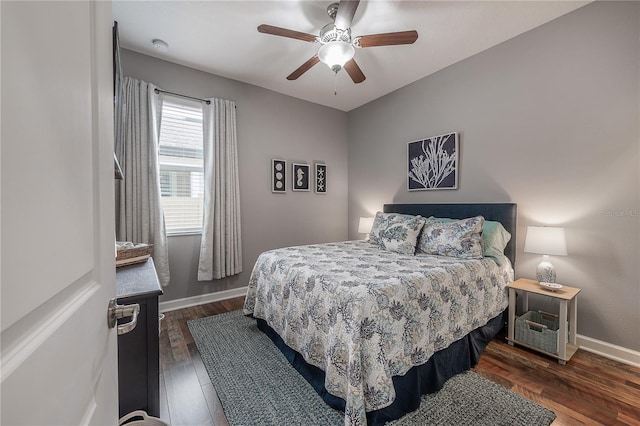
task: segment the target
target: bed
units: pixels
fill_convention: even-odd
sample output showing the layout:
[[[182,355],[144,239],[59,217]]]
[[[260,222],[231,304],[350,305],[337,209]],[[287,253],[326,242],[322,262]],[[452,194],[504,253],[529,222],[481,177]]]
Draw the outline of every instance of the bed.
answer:
[[[352,241],[276,249],[261,254],[251,275],[243,312],[256,318],[260,329],[272,339],[291,363],[311,384],[329,405],[345,412],[345,425],[384,424],[418,408],[421,395],[439,390],[450,377],[474,366],[486,345],[504,327],[504,311],[507,306],[506,286],[512,279],[515,260],[516,204],[388,204],[376,218],[370,241]],[[429,246],[428,236],[440,237],[452,229],[473,228],[489,235],[485,227],[490,223],[498,223],[512,236],[494,257],[476,256],[478,233],[471,245],[458,244],[453,255],[449,244]],[[399,220],[403,227],[403,237],[415,230],[415,239],[385,246],[376,239],[396,233],[392,220]]]

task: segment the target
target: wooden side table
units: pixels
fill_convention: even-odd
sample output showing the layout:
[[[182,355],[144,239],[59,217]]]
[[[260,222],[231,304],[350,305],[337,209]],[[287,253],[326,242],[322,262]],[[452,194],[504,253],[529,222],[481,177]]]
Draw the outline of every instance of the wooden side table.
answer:
[[[507,286],[509,293],[509,302],[508,343],[513,346],[515,343],[546,354],[552,357],[557,358],[559,363],[564,365],[574,355],[578,348],[576,335],[577,327],[577,298],[578,294],[581,290],[573,287],[565,286],[558,290],[554,291],[548,290],[540,286],[538,281],[527,279],[519,279]],[[529,344],[519,341],[515,339],[516,305],[516,291],[521,291],[523,298],[523,310],[526,314],[528,310],[528,296],[530,293],[543,295],[558,299],[560,301],[559,324],[559,342],[558,353],[551,353]]]

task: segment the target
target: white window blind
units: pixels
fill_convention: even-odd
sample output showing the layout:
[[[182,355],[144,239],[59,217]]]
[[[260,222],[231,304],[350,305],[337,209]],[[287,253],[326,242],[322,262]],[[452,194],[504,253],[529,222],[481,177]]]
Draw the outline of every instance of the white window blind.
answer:
[[[160,168],[161,198],[164,211],[166,229],[168,234],[198,232],[202,231],[204,189],[203,172],[203,145],[202,112],[201,105],[197,102],[166,96],[163,102],[159,148],[159,162]]]

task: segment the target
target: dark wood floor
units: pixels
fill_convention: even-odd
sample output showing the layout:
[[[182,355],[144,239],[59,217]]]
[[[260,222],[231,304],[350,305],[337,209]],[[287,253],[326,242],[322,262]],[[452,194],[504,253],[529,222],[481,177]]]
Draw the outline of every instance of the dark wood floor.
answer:
[[[565,366],[559,365],[555,360],[522,348],[509,346],[502,335],[490,343],[475,370],[479,374],[555,412],[557,417],[553,425],[610,425],[619,424],[640,425],[640,369],[623,364],[580,350]],[[161,375],[161,418],[173,426],[228,425],[216,393],[210,381],[186,324],[188,320],[209,316],[243,308],[243,297],[165,313],[160,341]]]

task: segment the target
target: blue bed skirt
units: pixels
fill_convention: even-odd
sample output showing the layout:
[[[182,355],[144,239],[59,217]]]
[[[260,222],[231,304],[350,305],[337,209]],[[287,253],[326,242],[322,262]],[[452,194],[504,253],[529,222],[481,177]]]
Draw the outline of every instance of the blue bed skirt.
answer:
[[[408,413],[416,410],[419,406],[422,395],[439,391],[447,380],[457,374],[470,369],[478,363],[481,354],[489,343],[504,327],[506,319],[506,312],[492,319],[484,326],[473,331],[463,338],[455,342],[448,347],[435,353],[426,364],[414,367],[403,376],[393,376],[393,381],[396,392],[396,400],[389,406],[375,411],[367,412],[367,425],[383,425],[387,422],[397,419]],[[307,363],[299,353],[288,347],[276,332],[262,319],[257,319],[258,328],[268,336],[282,352],[291,364],[312,386],[328,405],[337,410],[344,411],[345,403],[343,399],[328,393],[324,385],[325,373],[320,369]]]

